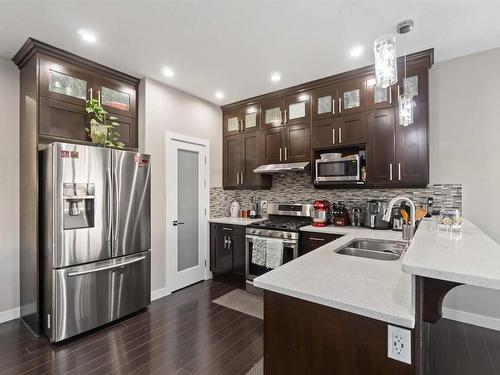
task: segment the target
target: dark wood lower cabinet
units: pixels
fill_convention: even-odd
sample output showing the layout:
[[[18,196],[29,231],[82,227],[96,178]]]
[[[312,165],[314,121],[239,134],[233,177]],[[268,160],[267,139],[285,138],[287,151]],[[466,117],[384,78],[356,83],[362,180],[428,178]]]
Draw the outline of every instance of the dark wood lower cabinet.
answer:
[[[224,275],[233,274],[239,276],[244,277],[245,273],[245,231],[246,227],[243,226],[212,223],[210,229],[211,242],[210,253],[210,268],[213,273],[217,275]]]
[[[383,375],[409,375],[415,373],[415,364],[410,365],[388,358],[387,353],[387,323],[303,300],[264,290],[264,373],[273,375],[290,374]],[[414,334],[412,330],[412,352],[414,352]]]
[[[301,232],[301,240],[299,250],[299,256],[303,255],[320,247],[343,236],[340,235],[330,234],[326,233],[308,232]]]

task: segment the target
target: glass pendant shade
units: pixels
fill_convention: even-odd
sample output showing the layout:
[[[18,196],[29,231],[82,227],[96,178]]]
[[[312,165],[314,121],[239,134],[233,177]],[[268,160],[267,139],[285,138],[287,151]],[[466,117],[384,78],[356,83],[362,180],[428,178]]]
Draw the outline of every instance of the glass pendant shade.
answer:
[[[399,96],[399,124],[402,126],[408,126],[414,123],[414,104],[413,97],[408,95],[404,94]]]
[[[395,35],[387,34],[376,39],[374,43],[375,67],[376,85],[381,88],[386,88],[396,83],[397,81],[397,69],[396,46],[396,39]]]

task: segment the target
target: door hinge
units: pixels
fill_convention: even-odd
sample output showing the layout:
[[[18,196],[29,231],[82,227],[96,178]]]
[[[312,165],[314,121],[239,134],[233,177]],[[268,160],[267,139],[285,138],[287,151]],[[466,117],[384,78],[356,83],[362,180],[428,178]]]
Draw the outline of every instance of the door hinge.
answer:
[[[204,180],[204,186],[206,189],[206,180]]]
[[[207,266],[207,262],[205,258],[204,265],[205,263],[205,268]]]
[[[204,159],[204,163],[206,166],[207,163],[207,159],[205,155]]]
[[[207,214],[207,209],[204,209],[204,213],[206,217]]]

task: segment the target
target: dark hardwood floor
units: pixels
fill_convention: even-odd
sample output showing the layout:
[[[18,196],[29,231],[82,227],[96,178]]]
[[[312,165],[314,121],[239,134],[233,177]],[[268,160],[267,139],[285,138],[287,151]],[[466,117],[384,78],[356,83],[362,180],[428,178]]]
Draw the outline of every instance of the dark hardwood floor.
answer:
[[[500,375],[500,332],[454,321],[446,319],[442,319],[431,327],[431,375]]]
[[[0,375],[9,374],[93,374],[244,374],[263,356],[263,320],[215,304],[211,301],[235,288],[234,284],[217,281],[206,281],[191,286],[164,298],[154,301],[147,309],[112,324],[57,345],[51,344],[43,337],[35,337],[19,319],[0,324]]]

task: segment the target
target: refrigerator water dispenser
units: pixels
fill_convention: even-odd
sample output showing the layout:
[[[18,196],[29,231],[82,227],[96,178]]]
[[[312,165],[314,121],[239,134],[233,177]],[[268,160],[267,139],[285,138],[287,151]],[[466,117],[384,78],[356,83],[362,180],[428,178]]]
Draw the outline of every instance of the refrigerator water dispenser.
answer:
[[[94,210],[95,188],[95,184],[77,183],[63,183],[63,200],[64,222],[64,229],[68,230],[94,227]]]

